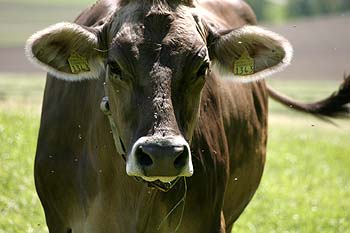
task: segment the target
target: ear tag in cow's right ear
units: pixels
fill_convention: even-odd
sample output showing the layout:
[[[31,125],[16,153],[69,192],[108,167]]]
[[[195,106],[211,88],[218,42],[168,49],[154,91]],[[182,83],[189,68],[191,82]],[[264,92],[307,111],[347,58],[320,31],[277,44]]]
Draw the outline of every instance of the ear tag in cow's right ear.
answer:
[[[87,59],[85,57],[81,56],[75,52],[73,52],[68,59],[68,62],[70,66],[71,72],[74,74],[78,74],[83,72],[87,72],[91,70],[90,69]]]
[[[254,59],[250,57],[250,56],[247,50],[245,48],[244,51],[240,58],[234,62],[234,75],[242,76],[254,74],[255,65],[254,63]]]

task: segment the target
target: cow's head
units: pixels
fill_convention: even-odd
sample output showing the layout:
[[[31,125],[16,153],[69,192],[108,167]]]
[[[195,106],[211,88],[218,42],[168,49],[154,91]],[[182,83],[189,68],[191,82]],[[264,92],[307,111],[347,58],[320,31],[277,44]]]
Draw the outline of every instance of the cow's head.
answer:
[[[190,176],[194,173],[189,145],[198,119],[202,89],[207,79],[213,78],[213,74],[218,72],[234,81],[247,82],[258,80],[288,65],[292,55],[292,49],[287,40],[274,33],[255,26],[246,26],[223,32],[216,31],[214,26],[210,26],[195,8],[178,3],[168,4],[163,1],[149,1],[131,1],[119,7],[105,21],[104,25],[87,27],[71,23],[61,23],[50,27],[33,35],[27,42],[27,53],[30,59],[56,77],[68,81],[77,81],[89,79],[103,79],[107,76],[106,88],[108,93],[110,107],[120,138],[127,153],[126,171],[128,175],[141,177],[147,181],[159,180],[163,182],[169,182],[180,176]]]

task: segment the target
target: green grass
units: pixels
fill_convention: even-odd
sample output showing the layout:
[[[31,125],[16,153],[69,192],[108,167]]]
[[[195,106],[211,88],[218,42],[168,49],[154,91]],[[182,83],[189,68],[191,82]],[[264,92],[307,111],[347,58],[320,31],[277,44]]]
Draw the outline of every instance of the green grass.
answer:
[[[39,115],[41,101],[42,99],[45,81],[45,74],[33,74],[29,75],[25,74],[0,74],[0,112],[9,112],[17,114],[19,112],[25,112],[34,113],[37,115]]]
[[[39,122],[38,115],[32,116],[30,114],[14,113],[8,113],[0,112],[0,185],[1,189],[0,194],[0,233],[44,232],[45,226],[44,216],[35,191],[33,177],[33,165],[36,140]]]
[[[266,167],[262,182],[255,197],[237,223],[234,232],[303,232],[307,233],[312,232],[332,233],[337,232],[350,232],[350,146],[349,142],[350,134],[349,122],[341,122],[347,127],[341,128],[330,126],[310,118],[305,121],[300,118],[293,119],[272,117],[270,125],[268,151]]]
[[[44,215],[38,198],[35,190],[33,172],[33,167],[36,143],[40,117],[40,106],[43,93],[45,79],[43,74],[34,75],[4,74],[0,74],[0,233],[36,233],[47,232]]]
[[[234,232],[244,233],[249,232],[269,233],[292,232],[330,232],[350,232],[350,121],[337,121],[338,127],[321,122],[314,118],[292,112],[274,103],[271,108],[268,151],[266,169],[260,186],[257,193],[244,213],[235,225]],[[43,77],[3,74],[0,78],[0,233],[46,232],[44,216],[38,199],[35,192],[33,177],[33,163],[39,123],[39,111],[44,83]],[[311,100],[326,96],[336,88],[337,82],[300,82],[296,83],[288,82],[275,82],[271,83],[280,90],[290,95],[305,99]]]

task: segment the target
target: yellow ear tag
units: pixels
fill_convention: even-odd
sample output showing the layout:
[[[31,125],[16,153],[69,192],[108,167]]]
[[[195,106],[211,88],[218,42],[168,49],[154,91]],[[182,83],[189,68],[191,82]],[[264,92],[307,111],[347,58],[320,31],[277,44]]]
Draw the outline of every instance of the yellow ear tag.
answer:
[[[74,52],[75,53],[72,53],[68,59],[68,62],[70,66],[71,72],[74,74],[78,74],[83,72],[87,72],[91,70],[90,69],[88,62],[86,58]]]
[[[254,74],[255,65],[254,60],[254,59],[250,57],[248,52],[245,48],[244,51],[240,58],[234,63],[234,74],[240,76],[242,76]]]

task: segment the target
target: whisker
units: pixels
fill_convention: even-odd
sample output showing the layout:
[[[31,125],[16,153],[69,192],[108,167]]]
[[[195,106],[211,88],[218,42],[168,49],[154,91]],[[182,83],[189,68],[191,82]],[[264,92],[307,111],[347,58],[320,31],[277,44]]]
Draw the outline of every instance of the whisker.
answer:
[[[176,232],[178,231],[181,224],[184,212],[186,202],[187,190],[187,184],[186,177],[184,177],[184,194],[183,196],[175,205],[164,218],[159,225],[157,229],[159,231],[165,222],[170,216],[177,208],[181,203],[183,203],[180,217],[179,221],[175,229],[172,233]]]
[[[105,53],[111,50],[113,48],[103,49],[93,48],[94,50],[98,52]]]

